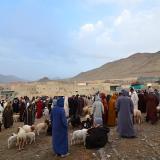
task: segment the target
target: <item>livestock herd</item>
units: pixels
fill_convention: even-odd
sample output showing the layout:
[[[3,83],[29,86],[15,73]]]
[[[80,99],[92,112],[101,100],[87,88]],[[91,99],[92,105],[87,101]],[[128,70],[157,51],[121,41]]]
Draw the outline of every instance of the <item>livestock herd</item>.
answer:
[[[8,139],[8,149],[10,149],[12,147],[17,146],[18,150],[20,150],[24,149],[25,145],[35,143],[36,137],[40,135],[41,132],[43,132],[47,135],[47,131],[50,126],[50,123],[48,119],[47,121],[48,114],[49,112],[45,110],[44,109],[43,119],[47,119],[45,121],[32,126],[26,125],[19,126],[16,133],[12,133],[12,134]],[[82,126],[81,129],[76,130],[71,133],[71,140],[70,144],[73,145],[81,143],[83,143],[85,147],[86,139],[86,137],[88,133],[88,128],[91,128],[92,124],[92,107],[90,106],[85,106],[83,109],[83,117],[81,117],[80,122]],[[141,125],[143,121],[142,114],[140,110],[138,109],[134,109],[134,115],[133,113],[134,119],[134,124]],[[19,120],[19,114],[14,114],[13,116],[13,120],[14,122],[18,122]],[[157,112],[159,115],[160,118],[160,106],[157,107]],[[68,118],[68,124],[69,126],[71,122],[72,123],[70,118]],[[2,122],[2,114],[0,114],[0,122]]]
[[[42,132],[46,133],[48,128],[49,122],[50,121],[46,120],[43,122],[39,123],[36,125],[28,126],[30,125],[24,125],[20,127],[18,127],[17,132],[18,133],[12,133],[12,134],[8,139],[8,149],[10,149],[12,147],[17,146],[18,148],[18,150],[20,150],[24,149],[25,145],[30,144],[35,143],[36,137],[37,136],[39,136]]]

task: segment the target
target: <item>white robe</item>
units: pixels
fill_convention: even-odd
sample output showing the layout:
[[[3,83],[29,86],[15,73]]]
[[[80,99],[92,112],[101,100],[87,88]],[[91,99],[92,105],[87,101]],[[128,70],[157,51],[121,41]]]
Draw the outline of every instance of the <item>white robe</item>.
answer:
[[[49,120],[49,111],[47,107],[45,107],[43,114],[45,119]]]
[[[138,110],[138,103],[139,99],[137,93],[134,91],[135,92],[131,93],[131,99],[133,103],[134,107],[134,110]]]
[[[0,113],[2,113],[4,109],[1,105],[0,103]]]
[[[69,97],[65,96],[64,103],[64,108],[66,117],[69,117],[69,109],[68,102],[68,98]]]

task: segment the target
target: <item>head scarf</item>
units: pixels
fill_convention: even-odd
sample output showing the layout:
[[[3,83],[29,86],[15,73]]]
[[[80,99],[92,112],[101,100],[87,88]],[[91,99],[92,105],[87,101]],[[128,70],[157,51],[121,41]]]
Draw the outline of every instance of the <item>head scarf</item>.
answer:
[[[103,99],[106,99],[106,97],[105,93],[100,93],[100,97]]]
[[[122,90],[121,92],[123,96],[129,96],[129,92],[127,90],[123,89]]]
[[[100,101],[102,99],[98,96],[100,95],[96,95],[95,97],[95,101]]]
[[[61,97],[57,100],[57,106],[60,107],[64,107],[64,99],[65,98]]]

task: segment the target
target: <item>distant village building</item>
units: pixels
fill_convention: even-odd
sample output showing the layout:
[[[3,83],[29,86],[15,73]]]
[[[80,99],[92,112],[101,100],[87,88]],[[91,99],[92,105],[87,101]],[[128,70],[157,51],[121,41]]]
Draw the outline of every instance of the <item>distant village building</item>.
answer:
[[[120,90],[118,89],[122,87],[119,85],[111,85],[110,87],[110,91],[115,92],[117,92],[117,90]]]
[[[15,91],[11,90],[0,90],[0,97],[3,98],[7,99],[13,97],[15,95]]]
[[[117,87],[116,88],[116,92],[120,93],[123,88],[119,86]]]

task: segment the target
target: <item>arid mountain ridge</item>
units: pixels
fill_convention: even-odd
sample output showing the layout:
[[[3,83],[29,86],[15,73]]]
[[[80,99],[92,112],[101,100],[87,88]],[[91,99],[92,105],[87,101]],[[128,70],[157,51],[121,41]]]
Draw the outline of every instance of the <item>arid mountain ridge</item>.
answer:
[[[0,83],[4,83],[17,82],[24,82],[25,80],[13,75],[4,75],[0,74]]]
[[[155,53],[137,53],[132,55],[127,58],[125,58],[115,61],[107,63],[98,68],[85,72],[83,72],[72,78],[72,80],[81,81],[103,80],[110,79],[121,79],[133,77],[135,78],[142,77],[160,77],[160,51],[159,51]]]
[[[105,64],[98,68],[89,71],[83,72],[72,78],[66,80],[73,81],[88,81],[99,80],[118,79],[132,78],[145,77],[160,77],[160,51],[159,51],[155,53],[137,53],[132,55],[127,58],[125,58],[111,62]],[[0,74],[0,83],[20,82],[26,82],[26,81],[18,77],[11,75],[8,76]],[[39,80],[36,81],[39,82],[45,82],[54,80],[58,81],[62,79],[51,79],[47,77],[44,77]]]

